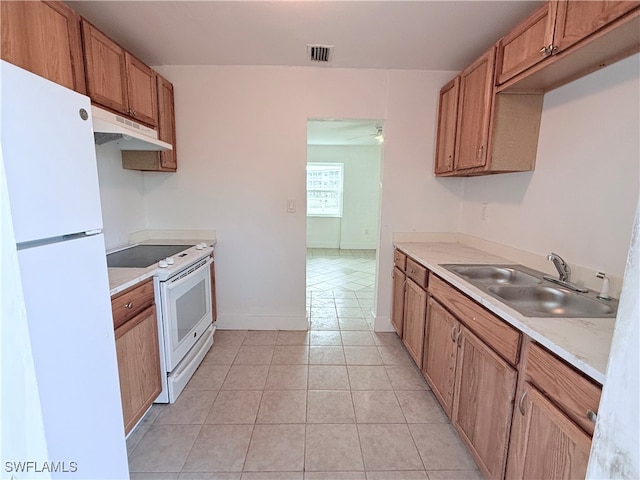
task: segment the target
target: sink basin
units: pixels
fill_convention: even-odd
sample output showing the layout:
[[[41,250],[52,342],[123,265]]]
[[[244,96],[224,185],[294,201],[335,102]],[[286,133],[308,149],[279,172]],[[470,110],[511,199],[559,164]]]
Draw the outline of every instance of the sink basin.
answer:
[[[561,288],[543,285],[516,286],[492,285],[487,290],[524,315],[542,317],[615,317],[616,311],[613,305],[606,304],[595,299]]]
[[[525,316],[534,317],[593,318],[615,317],[618,304],[617,300],[601,301],[596,298],[596,292],[578,293],[552,283],[543,279],[543,273],[521,265],[513,264],[508,265],[486,264],[445,264],[440,265],[493,297],[498,299]]]
[[[530,285],[541,284],[542,280],[521,270],[517,269],[512,266],[488,265],[450,265],[444,267],[473,283],[491,284]]]

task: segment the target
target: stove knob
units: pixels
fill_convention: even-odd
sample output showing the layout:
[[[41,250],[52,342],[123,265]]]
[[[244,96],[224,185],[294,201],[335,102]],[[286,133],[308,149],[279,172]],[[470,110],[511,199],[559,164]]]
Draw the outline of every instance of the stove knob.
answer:
[[[201,242],[201,245],[203,249],[207,247],[207,245],[204,241],[202,244]]]
[[[204,248],[201,243],[199,244],[197,244],[195,248],[198,250],[202,250]]]
[[[173,265],[175,262],[173,257],[167,257],[166,259],[166,263],[169,265]]]
[[[164,260],[162,260],[158,262],[158,267],[161,268],[166,268],[168,267],[168,263]]]

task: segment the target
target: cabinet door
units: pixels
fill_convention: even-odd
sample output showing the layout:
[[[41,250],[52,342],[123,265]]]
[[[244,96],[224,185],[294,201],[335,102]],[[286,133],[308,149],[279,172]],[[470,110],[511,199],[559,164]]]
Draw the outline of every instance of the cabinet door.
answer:
[[[128,98],[126,76],[125,52],[121,47],[107,37],[85,20],[82,20],[82,27],[87,87],[87,92],[92,101],[126,115],[128,114]]]
[[[425,347],[423,367],[423,372],[429,381],[433,391],[443,407],[447,415],[451,419],[454,392],[457,354],[457,337],[460,333],[461,324],[437,302],[433,298],[429,298],[425,335]]]
[[[55,1],[46,2],[38,1],[0,1],[1,58],[11,63],[80,93],[86,93],[80,29],[80,19],[74,11],[61,2]]]
[[[162,140],[173,145],[173,151],[161,152],[160,164],[161,168],[175,171],[177,168],[176,145],[175,124],[174,93],[172,84],[167,80],[158,74],[156,74],[157,82],[158,112],[158,132],[160,140]]]
[[[144,123],[154,127],[157,125],[157,115],[156,110],[157,106],[156,83],[155,72],[149,67],[142,62],[125,51],[125,58],[129,114],[131,117]]]
[[[418,367],[422,367],[423,353],[424,333],[427,304],[427,292],[412,280],[407,277],[406,284],[403,337],[403,342]]]
[[[403,338],[404,314],[404,303],[406,278],[405,273],[397,267],[394,267],[393,274],[393,299],[391,321],[399,337]]]
[[[519,401],[514,412],[508,465],[506,477],[512,479],[531,479],[535,478],[558,479],[585,479],[591,443],[590,437],[569,419],[534,387],[525,382],[522,391],[518,392]]]
[[[640,2],[624,0],[620,1],[604,0],[590,0],[586,1],[570,0],[563,0],[558,2],[553,45],[560,51],[564,50],[620,17],[640,5]]]
[[[120,327],[115,331],[118,365],[125,432],[129,432],[161,392],[161,378],[158,341],[156,312],[155,305],[147,309]]]
[[[512,30],[498,42],[496,64],[496,83],[501,84],[544,59],[552,53],[551,46],[553,41],[554,21],[553,2],[547,2]]]
[[[488,479],[503,479],[516,385],[516,371],[470,331],[463,327],[456,371],[456,384],[454,400],[453,421],[463,440],[473,453],[480,468]]]
[[[460,76],[456,78],[444,86],[440,91],[438,117],[437,143],[436,148],[435,173],[440,174],[452,172],[454,168],[455,145],[459,94]]]
[[[494,70],[495,64],[495,48],[492,49],[476,61],[471,66],[461,73],[460,94],[460,105],[457,123],[457,141],[455,159],[455,169],[459,170],[485,166],[487,159],[487,149],[492,102]]]

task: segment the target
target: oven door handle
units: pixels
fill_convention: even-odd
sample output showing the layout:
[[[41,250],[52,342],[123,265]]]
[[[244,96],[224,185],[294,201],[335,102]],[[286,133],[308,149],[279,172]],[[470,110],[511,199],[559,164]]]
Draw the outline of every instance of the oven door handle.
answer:
[[[192,275],[194,275],[200,268],[204,268],[212,264],[213,264],[214,260],[210,257],[207,262],[201,266],[195,271],[174,282],[169,282],[165,283],[165,288],[170,291],[171,290],[178,287],[187,281],[191,280]]]

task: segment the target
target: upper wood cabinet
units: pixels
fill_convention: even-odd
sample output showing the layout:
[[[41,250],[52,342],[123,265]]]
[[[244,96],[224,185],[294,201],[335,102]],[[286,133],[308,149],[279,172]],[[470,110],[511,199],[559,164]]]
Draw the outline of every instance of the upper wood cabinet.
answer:
[[[0,19],[1,41],[0,56],[4,60],[73,90],[84,94],[86,92],[80,30],[80,18],[74,11],[61,2],[55,1],[1,1],[0,6]]]
[[[149,67],[137,59],[127,52],[125,52],[125,58],[129,113],[130,116],[143,122],[150,125],[157,126],[157,104],[156,81],[156,73]]]
[[[527,18],[519,24],[498,42],[497,48],[496,75],[496,83],[501,84],[532,66],[540,62],[552,53],[553,38],[555,19],[555,2],[548,2],[543,5]]]
[[[127,169],[145,171],[160,171],[173,172],[177,170],[175,120],[174,99],[173,86],[167,79],[156,73],[155,75],[157,82],[157,117],[158,135],[159,139],[173,145],[173,150],[169,151],[122,151],[122,162],[123,168]]]
[[[557,3],[557,10],[553,40],[554,49],[560,52],[596,32],[601,28],[609,24],[640,5],[640,2],[625,0],[621,1],[601,0],[580,1],[576,0],[565,0]]]
[[[453,81],[448,83],[441,92],[435,172],[439,176],[468,176],[507,172],[518,172],[534,170],[542,106],[543,94],[498,94],[494,88],[495,49],[491,49],[464,71]],[[457,81],[459,81],[459,97],[457,111],[450,105],[455,102]],[[452,142],[455,146],[452,163],[449,158]],[[450,117],[455,112],[455,129]]]
[[[157,127],[157,109],[156,83],[154,71],[131,55],[88,22],[82,19],[82,27],[87,87],[87,92],[93,101],[108,108],[128,116],[153,127]]]
[[[460,77],[458,76],[445,85],[440,92],[438,116],[438,128],[436,148],[435,173],[440,174],[451,173],[454,169],[456,138],[457,118],[460,84]]]
[[[496,46],[472,64],[441,89],[434,171],[437,176],[465,176],[530,171],[534,169],[535,164],[544,93],[632,54],[640,51],[640,1],[586,1],[563,0],[546,2],[498,42]],[[456,117],[455,127],[450,119]],[[459,80],[459,94],[455,89]]]
[[[173,146],[173,151],[160,152],[160,168],[166,170],[171,170],[175,171],[177,167],[176,138],[175,123],[174,93],[173,86],[168,80],[156,73],[157,81],[158,113],[158,130],[159,138]]]
[[[492,48],[460,74],[460,103],[457,124],[455,163],[456,170],[460,170],[484,166],[486,162],[492,99],[495,58],[495,49]]]
[[[498,42],[496,81],[499,91],[522,92],[545,92],[569,82],[636,52],[640,49],[640,1],[591,0],[587,1],[570,0],[550,1],[535,11]]]

